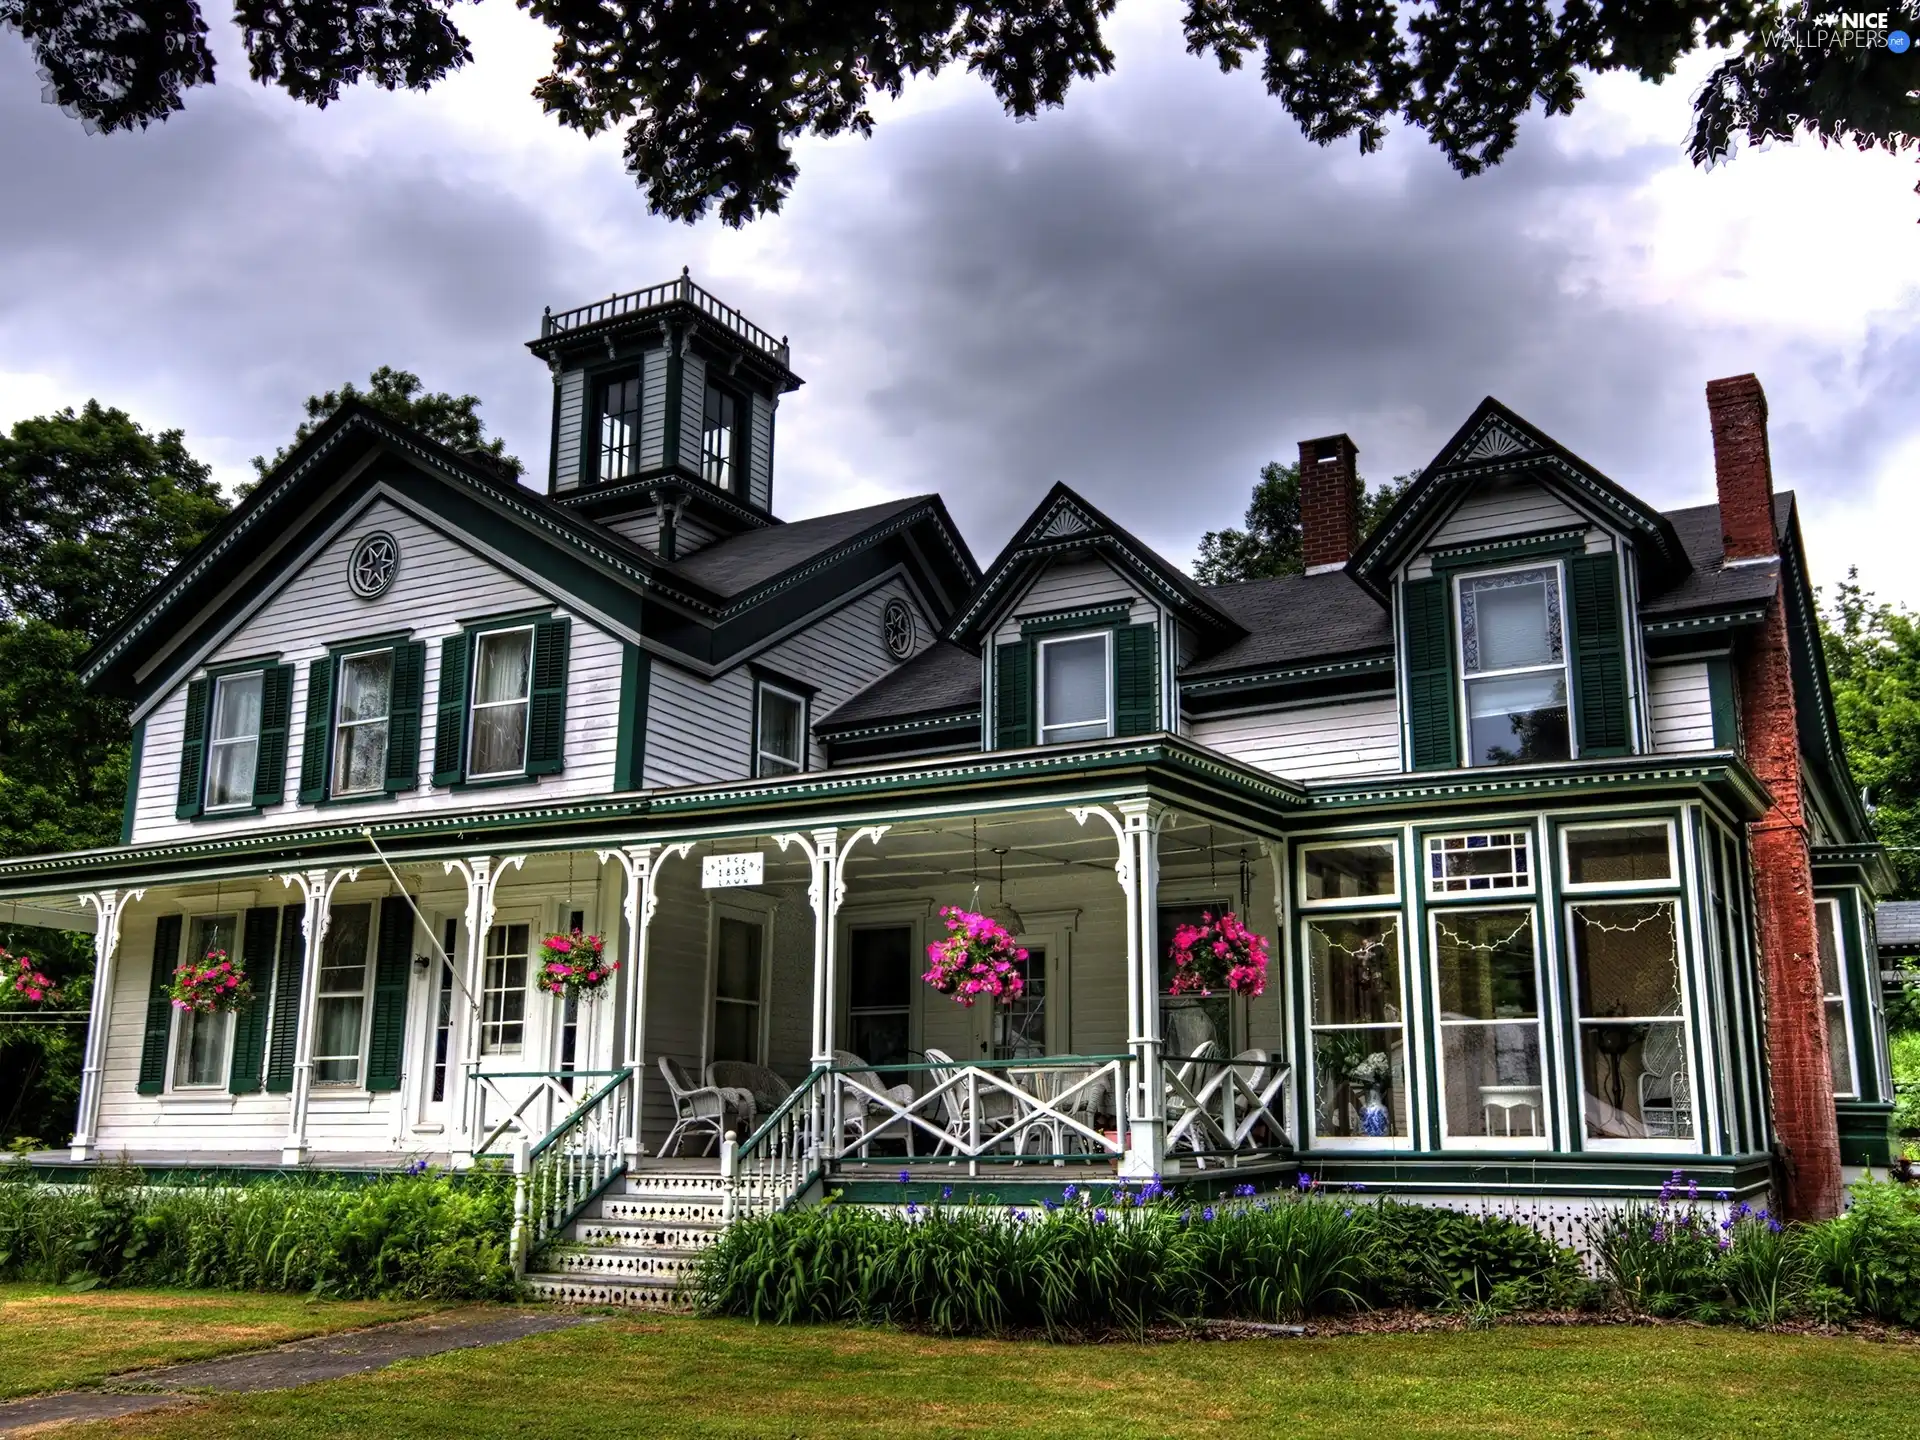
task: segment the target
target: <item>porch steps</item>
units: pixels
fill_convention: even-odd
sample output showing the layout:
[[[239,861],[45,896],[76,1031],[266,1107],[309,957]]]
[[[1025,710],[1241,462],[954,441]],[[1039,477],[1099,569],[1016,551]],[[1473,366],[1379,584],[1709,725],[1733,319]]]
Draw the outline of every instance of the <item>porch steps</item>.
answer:
[[[622,1177],[570,1224],[565,1239],[549,1249],[540,1268],[525,1278],[534,1297],[562,1304],[685,1310],[688,1306],[681,1293],[702,1251],[721,1234],[723,1197],[715,1175],[640,1171]]]

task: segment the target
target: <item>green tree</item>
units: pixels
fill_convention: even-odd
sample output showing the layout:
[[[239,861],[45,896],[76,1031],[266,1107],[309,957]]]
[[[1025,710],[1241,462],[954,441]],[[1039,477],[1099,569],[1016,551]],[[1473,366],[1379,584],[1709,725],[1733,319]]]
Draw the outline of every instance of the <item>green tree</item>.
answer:
[[[1634,3],[1456,0],[1185,0],[1185,49],[1229,72],[1257,62],[1264,85],[1313,141],[1354,139],[1364,153],[1379,149],[1394,123],[1424,131],[1460,173],[1472,176],[1508,154],[1525,113],[1570,114],[1591,76],[1621,71],[1659,83],[1702,46],[1731,51],[1697,94],[1689,154],[1701,166],[1726,158],[1741,138],[1754,145],[1802,137],[1898,152],[1920,135],[1920,65],[1888,48],[1828,39],[1806,22],[1832,7],[1770,0],[1638,0]],[[589,134],[625,128],[627,165],[656,213],[691,221],[716,204],[729,225],[778,209],[797,176],[791,143],[801,135],[871,134],[873,96],[899,96],[907,80],[961,64],[981,76],[1016,119],[1062,104],[1072,83],[1110,73],[1115,60],[1102,32],[1117,0],[922,0],[891,4],[792,3],[784,0],[516,0],[554,33],[553,67],[533,95],[561,124]],[[0,0],[0,24],[28,42],[49,97],[91,128],[140,128],[182,109],[186,91],[215,80],[206,24],[196,0]],[[353,83],[423,90],[473,58],[453,18],[458,0],[237,0],[234,9],[254,78],[322,108]],[[1888,0],[1888,29],[1920,34],[1920,0]]]
[[[525,470],[520,460],[504,453],[504,441],[498,437],[488,440],[478,412],[481,401],[473,395],[454,396],[444,392],[426,392],[419,375],[383,365],[372,372],[365,391],[348,382],[338,390],[307,398],[304,406],[307,417],[296,430],[292,441],[269,459],[256,456],[251,463],[263,479],[344,404],[352,400],[361,401],[459,452],[477,452],[490,458],[499,470],[517,479]]]
[[[1204,534],[1194,569],[1195,577],[1207,585],[1301,574],[1304,570],[1298,463],[1270,462],[1262,468],[1243,521],[1244,529],[1229,528]],[[1418,469],[1370,490],[1362,478],[1359,529],[1364,540],[1419,473]]]
[[[1881,602],[1860,585],[1857,570],[1851,568],[1822,615],[1822,637],[1842,739],[1855,782],[1864,788],[1877,838],[1888,847],[1903,897],[1920,897],[1920,618],[1904,608]]]

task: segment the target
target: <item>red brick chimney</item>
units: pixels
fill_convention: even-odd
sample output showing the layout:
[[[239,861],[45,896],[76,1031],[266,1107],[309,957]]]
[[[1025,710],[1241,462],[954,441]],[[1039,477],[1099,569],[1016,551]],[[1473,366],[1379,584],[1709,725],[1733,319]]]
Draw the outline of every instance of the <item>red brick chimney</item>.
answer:
[[[1310,575],[1340,569],[1357,549],[1360,493],[1357,471],[1357,449],[1347,434],[1339,434],[1299,443],[1300,502],[1305,573]]]
[[[1749,831],[1765,1005],[1766,1040],[1774,1129],[1782,1160],[1780,1206],[1791,1218],[1820,1219],[1838,1213],[1842,1197],[1838,1138],[1819,965],[1808,830],[1803,802],[1796,710],[1783,591],[1775,593],[1759,631],[1745,638],[1736,651],[1743,737],[1748,765],[1774,798],[1770,809]],[[1779,551],[1772,516],[1772,483],[1764,392],[1753,374],[1714,380],[1707,385],[1725,561],[1732,565],[1772,557]]]

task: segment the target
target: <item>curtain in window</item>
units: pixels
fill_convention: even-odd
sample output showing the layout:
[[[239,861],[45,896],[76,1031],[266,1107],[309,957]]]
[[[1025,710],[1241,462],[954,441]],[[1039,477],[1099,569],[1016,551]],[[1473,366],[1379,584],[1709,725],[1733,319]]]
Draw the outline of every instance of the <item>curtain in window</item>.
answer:
[[[525,768],[528,681],[532,638],[531,630],[515,630],[481,635],[474,676],[473,723],[469,775],[517,773]]]
[[[336,744],[335,794],[348,794],[380,789],[384,786],[393,657],[389,650],[347,657],[339,666],[337,712],[340,731]]]

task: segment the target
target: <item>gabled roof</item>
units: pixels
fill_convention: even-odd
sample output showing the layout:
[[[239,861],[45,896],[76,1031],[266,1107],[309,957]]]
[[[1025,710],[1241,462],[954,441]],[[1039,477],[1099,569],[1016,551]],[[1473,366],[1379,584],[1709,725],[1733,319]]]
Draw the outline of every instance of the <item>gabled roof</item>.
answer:
[[[1200,630],[1214,646],[1240,636],[1241,626],[1209,598],[1207,591],[1064,484],[1057,481],[1000,553],[949,628],[947,637],[964,644],[975,639],[1020,589],[1023,577],[1059,556],[1079,551],[1100,555],[1143,584],[1144,591]]]
[[[1394,644],[1389,609],[1342,570],[1316,574],[1247,581],[1208,587],[1205,593],[1245,629],[1245,636],[1215,653],[1182,669],[1181,678],[1289,665],[1316,659],[1392,649]]]
[[[1640,608],[1643,620],[1764,605],[1778,590],[1781,566],[1778,560],[1723,569],[1724,545],[1718,503],[1665,512],[1691,562],[1691,570],[1663,591],[1644,597]],[[1783,540],[1788,533],[1794,505],[1793,491],[1782,491],[1773,496],[1775,535]]]
[[[815,731],[825,734],[877,722],[978,712],[981,701],[982,681],[980,656],[941,639],[861,690],[816,724]]]
[[[1392,572],[1440,521],[1457,496],[1479,480],[1502,475],[1526,476],[1565,493],[1634,537],[1642,566],[1657,584],[1679,578],[1691,563],[1670,520],[1493,398],[1487,397],[1423,470],[1348,563],[1347,571],[1367,589],[1383,597]]]
[[[714,542],[668,567],[719,596],[736,597],[917,507],[940,506],[939,496],[919,496],[798,521],[783,523]],[[965,557],[971,569],[971,554]]]

